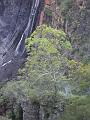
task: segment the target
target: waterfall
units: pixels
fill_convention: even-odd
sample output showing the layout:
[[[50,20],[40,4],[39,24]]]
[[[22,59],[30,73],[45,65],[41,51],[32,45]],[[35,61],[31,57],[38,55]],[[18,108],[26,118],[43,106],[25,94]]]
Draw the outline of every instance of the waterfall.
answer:
[[[32,7],[28,6],[28,10],[26,11],[28,11],[30,7],[30,14],[29,14],[27,23],[26,27],[24,26],[26,23],[23,25],[21,25],[25,27],[23,27],[17,26],[15,29],[14,33],[12,35],[12,30],[9,34],[5,40],[6,41],[4,45],[5,47],[6,45],[5,51],[1,57],[3,57],[2,60],[4,62],[0,63],[1,64],[0,69],[0,81],[1,81],[8,78],[8,76],[11,77],[11,76],[15,76],[17,74],[17,70],[19,69],[21,63],[24,61],[23,56],[25,52],[25,39],[26,39],[30,36],[34,29],[36,25],[35,21],[37,21],[36,18],[38,17],[38,13],[41,7],[40,4],[41,6],[41,0],[31,0],[31,6]],[[2,21],[2,18],[0,18],[0,24],[1,28],[3,25],[3,27],[8,25],[8,22],[7,24]],[[24,32],[22,34],[22,28],[24,28]],[[20,14],[23,13],[22,11]],[[8,43],[7,41],[8,39]]]
[[[17,55],[22,56],[25,50],[25,40],[28,36],[29,37],[30,34],[32,33],[35,20],[35,19],[37,12],[40,2],[40,0],[34,0],[32,4],[32,6],[30,14],[28,23],[25,30],[22,35],[20,40],[15,50],[15,56],[19,56]]]

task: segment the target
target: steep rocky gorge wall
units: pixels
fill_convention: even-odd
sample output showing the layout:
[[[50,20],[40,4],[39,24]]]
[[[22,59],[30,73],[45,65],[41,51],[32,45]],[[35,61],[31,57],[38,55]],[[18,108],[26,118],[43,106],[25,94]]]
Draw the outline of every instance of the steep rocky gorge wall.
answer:
[[[85,63],[88,62],[89,62],[90,58],[90,33],[89,35],[90,31],[90,23],[89,25],[90,21],[90,0],[69,0],[65,1],[65,0],[62,1],[58,0],[58,2],[59,4],[58,3],[57,8],[58,6],[60,7],[60,11],[59,9],[61,16],[61,28],[66,32],[69,37],[71,43],[73,47],[73,51],[71,55],[71,57],[72,57],[76,60],[80,61],[80,60]],[[59,27],[59,24],[58,25]]]
[[[67,25],[66,26],[67,31],[66,29],[66,31],[68,34],[71,40],[71,42],[73,46],[74,50],[72,54],[75,59],[78,60],[82,60],[84,62],[88,62],[90,59],[90,0],[77,0],[76,3],[72,4],[73,5],[68,12],[66,16]]]
[[[25,26],[28,20],[29,12],[30,12],[31,2],[28,0],[25,1],[21,0],[20,1],[16,0],[2,0],[1,3],[1,7],[0,9],[3,9],[1,10],[0,19],[0,43],[1,43],[0,46],[0,52],[2,52],[2,54],[6,52],[7,52],[7,47],[5,46],[9,46],[10,43],[13,38],[14,33],[16,29],[21,32]],[[0,61],[1,63],[1,59]]]
[[[89,35],[90,31],[90,0],[66,0],[60,1],[62,0],[51,0],[51,5],[45,7],[45,13],[44,20],[43,22],[48,24],[49,25],[53,26],[55,28],[60,29],[60,28],[64,30],[67,34],[68,35],[74,50],[73,51],[71,57],[72,57],[76,60],[82,60],[84,62],[88,62],[90,59],[90,33]]]
[[[29,0],[1,0],[0,3],[0,80],[1,80],[5,78],[10,78],[12,76],[13,72],[17,71],[17,70],[22,62],[20,57],[19,55],[19,60],[17,56],[15,58],[14,53],[16,48],[20,40],[25,29],[27,29],[28,22],[32,22],[31,23],[31,28],[29,24],[29,29],[33,29],[29,32],[32,32],[35,28],[35,27],[38,23],[39,19],[39,15],[41,7],[41,4],[42,0],[33,0],[35,1]],[[33,7],[37,6],[38,7],[36,11],[34,11],[36,9],[31,7],[35,6]],[[29,21],[30,13],[31,15],[30,21]],[[39,3],[39,6],[35,5]],[[35,2],[36,2],[34,6],[33,3]],[[33,8],[33,11],[30,11],[32,10]],[[36,14],[35,15],[35,16],[32,15]],[[35,12],[37,13],[32,13]]]

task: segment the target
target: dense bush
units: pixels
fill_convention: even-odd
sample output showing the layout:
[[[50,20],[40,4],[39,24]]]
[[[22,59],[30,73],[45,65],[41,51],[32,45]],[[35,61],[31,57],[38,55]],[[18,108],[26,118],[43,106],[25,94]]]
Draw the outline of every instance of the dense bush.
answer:
[[[36,31],[31,35],[31,37],[26,40],[26,48],[28,56],[25,64],[19,71],[18,77],[19,81],[15,81],[9,82],[2,88],[1,87],[1,92],[4,91],[2,95],[6,97],[10,96],[9,99],[12,100],[14,99],[16,103],[20,103],[23,101],[29,100],[33,102],[38,102],[40,106],[42,106],[45,113],[44,120],[52,119],[59,120],[59,119],[64,120],[89,120],[90,110],[90,104],[89,106],[90,100],[89,96],[90,90],[90,65],[85,65],[80,62],[71,59],[69,55],[72,50],[72,46],[68,40],[67,35],[61,30],[57,30],[50,27],[45,26],[47,25],[43,25],[38,27],[37,27]]]
[[[75,96],[71,98],[70,97],[68,104],[66,106],[64,114],[62,117],[63,118],[59,120],[89,120],[90,118],[90,103],[89,105],[90,101],[90,96],[83,96],[79,97],[81,96],[77,97],[79,96],[75,97]]]

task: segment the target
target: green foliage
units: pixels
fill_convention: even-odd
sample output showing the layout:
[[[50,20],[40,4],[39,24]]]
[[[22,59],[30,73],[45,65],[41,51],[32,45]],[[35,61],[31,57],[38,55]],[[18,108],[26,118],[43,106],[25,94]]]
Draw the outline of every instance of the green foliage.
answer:
[[[75,60],[70,60],[68,63],[68,68],[69,66],[68,71],[68,77],[71,78],[71,81],[68,82],[73,86],[73,90],[74,94],[81,94],[82,95],[89,94],[90,89],[89,91],[90,87],[90,69],[89,71],[90,67],[90,64],[85,64],[85,65],[80,62],[74,61]]]
[[[63,15],[67,14],[70,8],[72,8],[74,1],[75,0],[57,0],[58,5],[60,5],[60,8]]]
[[[62,119],[59,120],[89,120],[90,118],[90,97],[89,96],[85,96],[77,97],[79,96],[75,97],[72,97],[69,101],[69,102],[66,106],[65,112],[63,116],[62,115]]]
[[[60,89],[64,89],[60,92],[64,91],[65,87],[68,83],[67,82],[68,80],[65,75],[64,77],[65,72],[65,68],[67,67],[68,60],[66,56],[65,55],[66,52],[68,57],[68,51],[69,53],[72,49],[71,45],[67,38],[65,33],[61,30],[57,30],[50,27],[48,27],[45,25],[38,27],[36,30],[26,42],[26,48],[28,52],[28,56],[26,64],[24,69],[20,69],[19,72],[19,76],[21,73],[21,79],[25,80],[29,80],[31,85],[33,82],[33,88],[35,85],[35,89],[38,88],[38,90],[43,91],[43,90],[48,92],[52,91],[55,87],[53,86],[57,86],[58,91],[60,91]],[[63,84],[62,88],[61,85],[61,84]],[[63,81],[65,82],[62,82]]]
[[[9,82],[3,87],[1,91],[5,91],[3,93],[4,96],[10,96],[10,99],[16,98],[18,103],[19,102],[26,100],[29,100],[33,102],[35,101],[42,105],[47,106],[47,107],[44,107],[45,110],[47,114],[52,114],[55,107],[59,104],[65,100],[64,90],[66,85],[68,84],[66,80],[67,80],[66,76],[64,76],[64,69],[67,62],[67,57],[65,57],[64,53],[68,51],[71,51],[72,48],[69,41],[68,41],[65,33],[61,30],[57,30],[50,27],[48,27],[45,25],[42,26],[37,28],[36,30],[26,42],[26,48],[28,52],[28,56],[27,61],[24,68],[19,70],[19,73],[21,81],[17,81]],[[48,107],[48,110],[46,110],[47,108]]]
[[[0,94],[0,106],[2,106],[8,103],[8,97],[4,96]]]
[[[90,91],[90,64],[86,65],[84,65],[80,62],[78,62],[72,59],[71,60],[67,59],[69,58],[68,52],[69,54],[72,49],[72,47],[65,33],[61,30],[57,30],[50,27],[45,26],[47,25],[43,25],[38,27],[37,27],[36,31],[32,34],[30,38],[27,39],[26,44],[26,48],[28,55],[24,68],[19,69],[19,74],[18,79],[19,77],[20,81],[15,81],[9,82],[2,88],[1,89],[1,93],[3,90],[3,96],[7,97],[10,96],[10,99],[13,100],[13,98],[17,100],[17,104],[23,101],[30,100],[31,102],[35,102],[39,103],[42,108],[43,106],[43,109],[45,113],[44,119],[47,120],[53,118],[53,114],[55,117],[55,114],[59,116],[53,119],[58,120],[60,116],[60,120],[89,120],[90,116],[90,104],[89,106],[90,101],[90,97],[85,94],[89,95]],[[1,98],[1,102],[2,100],[4,98]],[[18,117],[18,113],[16,112],[16,113]]]
[[[69,52],[68,51],[72,50],[71,44],[70,43],[67,38],[65,33],[61,30],[57,30],[50,27],[48,27],[45,25],[42,26],[38,27],[36,30],[26,42],[26,47],[28,52],[28,56],[26,64],[24,69],[20,69],[19,72],[21,75],[21,79],[28,80],[32,83],[29,84],[33,84],[33,80],[36,85],[35,87],[39,86],[39,89],[44,89],[45,82],[47,83],[45,88],[46,88],[48,91],[50,86],[47,85],[52,85],[53,87],[51,88],[54,88],[54,86],[57,86],[57,90],[61,92],[64,91],[65,93],[65,87],[69,85],[73,87],[69,88],[71,89],[72,93],[77,94],[85,94],[89,92],[90,84],[90,76],[89,71],[90,65],[84,65],[80,62],[78,62],[74,60],[69,60],[65,54]]]
[[[61,30],[57,30],[50,27],[45,26],[47,25],[43,25],[39,27],[38,26],[36,30],[26,42],[27,50],[31,51],[29,50],[31,50],[31,46],[35,44],[37,44],[41,51],[43,49],[44,51],[47,50],[47,52],[51,52],[49,50],[51,49],[52,54],[54,51],[54,53],[57,52],[57,48],[60,52],[61,49],[69,49],[71,50],[72,48],[70,42],[68,41],[67,40],[66,34]]]
[[[89,93],[90,85],[90,64],[86,64],[88,65],[83,65],[81,68],[79,74],[80,72],[80,87],[82,91],[87,92]]]

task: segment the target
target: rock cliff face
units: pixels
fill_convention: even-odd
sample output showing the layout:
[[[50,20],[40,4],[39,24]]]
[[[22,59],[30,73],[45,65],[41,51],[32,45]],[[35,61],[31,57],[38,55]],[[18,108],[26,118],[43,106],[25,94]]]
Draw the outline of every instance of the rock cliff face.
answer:
[[[73,54],[75,59],[80,60],[82,59],[82,61],[87,62],[89,59],[90,61],[90,36],[89,32],[90,34],[90,23],[89,25],[90,21],[90,0],[77,0],[76,3],[74,3],[72,7],[69,11],[67,15],[66,21],[67,21],[66,30],[68,34],[71,39],[71,43],[72,43],[74,49]]]
[[[53,1],[51,0],[51,5],[45,9],[46,10],[45,13],[46,13],[45,16],[46,16],[44,22],[46,22],[48,24],[53,26],[53,27],[58,29],[61,28],[66,32],[69,37],[72,44],[74,50],[73,51],[71,56],[75,59],[78,60],[82,60],[84,62],[88,62],[86,61],[90,60],[90,33],[89,35],[90,31],[90,23],[89,25],[90,21],[90,0],[66,0],[68,1],[64,0],[63,1],[59,0],[53,0]],[[50,13],[51,10],[51,15]],[[46,9],[48,8],[48,10]]]
[[[15,53],[14,53],[16,49],[18,44],[19,44],[20,40],[21,39],[27,36],[25,32],[31,32],[35,29],[36,24],[38,23],[38,19],[41,6],[40,8],[40,6],[41,0],[33,0],[35,1],[29,0],[0,0],[0,80],[4,79],[5,78],[10,78],[12,75],[16,73],[16,72],[23,60],[19,60],[22,59],[24,55],[22,56],[15,56]],[[23,32],[26,35],[22,36]],[[36,8],[37,6],[37,10]],[[30,26],[31,24],[31,28]],[[26,28],[26,31],[25,30]],[[30,28],[30,31],[29,30]]]
[[[9,48],[12,41],[13,37],[15,37],[15,31],[19,32],[16,34],[18,34],[22,33],[24,28],[28,21],[29,11],[30,13],[31,2],[28,0],[25,1],[21,0],[20,1],[16,0],[8,0],[10,1],[5,0],[1,0],[0,3],[1,7],[0,8],[1,9],[0,12],[0,44],[1,42],[0,46],[0,50],[1,54],[0,54],[1,56],[0,57],[2,60],[2,55],[6,52],[8,52],[8,48]],[[1,63],[3,61],[1,60],[0,60]],[[18,44],[18,39],[17,42]]]

